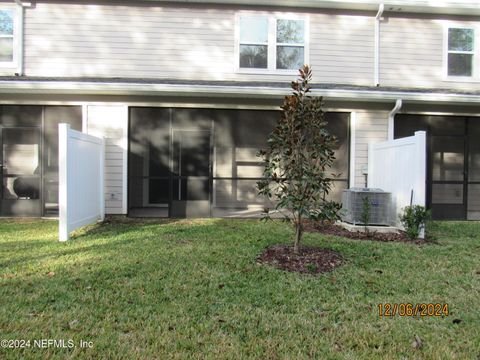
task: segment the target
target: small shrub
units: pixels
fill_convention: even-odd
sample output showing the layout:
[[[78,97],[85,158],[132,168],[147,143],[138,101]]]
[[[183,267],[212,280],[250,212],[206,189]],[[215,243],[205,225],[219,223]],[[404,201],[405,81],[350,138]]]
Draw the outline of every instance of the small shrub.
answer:
[[[369,198],[367,196],[362,199],[362,211],[360,215],[360,219],[364,225],[366,233],[367,231],[368,233],[368,226],[370,223],[370,218],[371,206]]]
[[[313,273],[316,272],[317,268],[318,267],[314,264],[310,263],[306,265],[306,267],[308,271]]]
[[[403,209],[403,213],[400,218],[401,222],[405,229],[407,236],[411,239],[417,239],[420,233],[421,227],[425,226],[425,222],[430,218],[430,211],[424,207],[419,205],[415,205],[411,206],[408,206]]]

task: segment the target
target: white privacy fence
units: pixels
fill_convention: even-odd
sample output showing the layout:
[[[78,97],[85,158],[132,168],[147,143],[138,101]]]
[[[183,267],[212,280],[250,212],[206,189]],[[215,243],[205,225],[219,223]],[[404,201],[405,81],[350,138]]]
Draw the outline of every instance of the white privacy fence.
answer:
[[[392,193],[392,198],[397,224],[399,220],[398,217],[404,207],[410,205],[420,205],[425,206],[426,198],[426,133],[423,131],[419,131],[413,136],[369,145],[368,160],[368,187],[373,188],[379,188]]]
[[[59,124],[59,240],[64,241],[68,240],[70,232],[79,227],[104,219],[104,140],[99,138],[70,129],[70,124]]]

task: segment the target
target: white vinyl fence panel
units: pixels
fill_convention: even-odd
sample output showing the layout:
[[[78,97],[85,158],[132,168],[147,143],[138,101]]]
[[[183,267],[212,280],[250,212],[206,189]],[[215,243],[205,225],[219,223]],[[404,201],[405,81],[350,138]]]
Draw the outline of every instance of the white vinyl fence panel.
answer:
[[[105,146],[104,140],[97,137],[72,130],[68,124],[59,124],[59,240],[64,241],[68,240],[70,232],[82,226],[104,219],[104,150]]]
[[[404,207],[411,204],[425,206],[426,200],[426,133],[423,131],[419,131],[413,136],[369,145],[368,160],[368,187],[373,188],[378,188],[392,193],[392,198],[397,225],[399,221],[398,215]]]

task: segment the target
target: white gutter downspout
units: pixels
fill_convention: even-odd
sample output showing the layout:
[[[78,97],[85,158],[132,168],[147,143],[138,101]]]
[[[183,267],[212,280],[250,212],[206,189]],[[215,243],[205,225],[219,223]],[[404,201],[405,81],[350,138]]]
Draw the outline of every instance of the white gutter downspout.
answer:
[[[394,134],[394,120],[395,116],[401,109],[403,104],[402,99],[397,99],[394,108],[389,112],[388,117],[388,139],[389,141],[393,140]]]
[[[29,5],[25,5],[19,0],[15,0],[18,10],[18,17],[17,15],[18,23],[17,27],[18,31],[17,54],[18,59],[18,63],[16,75],[19,76],[24,76],[24,8]]]
[[[374,86],[379,86],[380,81],[379,80],[379,72],[380,50],[380,21],[384,11],[384,5],[382,2],[379,6],[378,11],[375,17],[375,34],[374,57]]]

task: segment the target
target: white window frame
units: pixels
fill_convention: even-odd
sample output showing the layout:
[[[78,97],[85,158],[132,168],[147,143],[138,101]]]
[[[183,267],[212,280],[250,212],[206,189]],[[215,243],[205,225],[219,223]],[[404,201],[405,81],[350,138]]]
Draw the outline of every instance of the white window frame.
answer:
[[[18,56],[18,43],[19,25],[18,12],[16,6],[12,5],[0,4],[0,10],[11,10],[13,15],[13,56],[12,61],[0,61],[0,68],[13,68],[17,66]],[[5,38],[9,38],[9,35],[0,35],[0,37]]]
[[[304,64],[309,64],[309,15],[303,15],[284,13],[274,13],[242,12],[236,14],[235,23],[235,49],[234,53],[235,59],[235,73],[256,74],[281,74],[290,75],[298,73],[298,69],[276,69],[277,53],[277,46],[289,46],[296,47],[303,46],[304,50]],[[268,25],[267,60],[267,68],[240,68],[240,17],[262,17],[268,19]],[[300,20],[304,21],[304,44],[295,44],[277,43],[277,20]],[[255,44],[250,45],[266,45],[264,44]],[[243,46],[248,43],[242,43]]]
[[[474,26],[469,26],[453,24],[448,24],[444,29],[444,57],[443,61],[444,65],[444,80],[449,81],[472,82],[480,82],[479,74],[480,76],[480,57],[478,54],[479,49],[479,45],[480,29]],[[459,51],[449,50],[449,29],[466,29],[474,31],[473,50],[471,51]],[[472,76],[453,75],[449,75],[448,70],[449,70],[448,55],[451,54],[468,54],[472,55]]]

